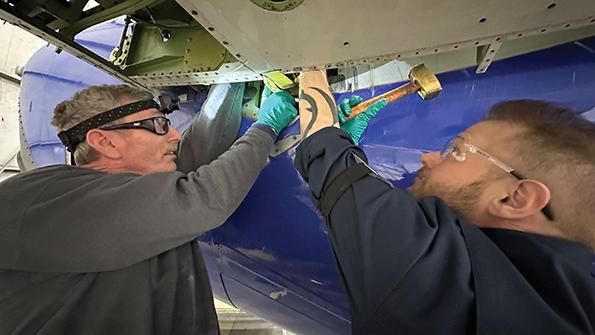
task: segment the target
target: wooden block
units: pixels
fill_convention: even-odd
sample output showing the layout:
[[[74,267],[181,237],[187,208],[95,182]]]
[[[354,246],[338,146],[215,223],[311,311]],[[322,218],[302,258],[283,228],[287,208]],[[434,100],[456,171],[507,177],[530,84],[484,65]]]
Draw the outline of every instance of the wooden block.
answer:
[[[336,105],[332,94],[330,91],[325,71],[316,70],[314,71],[306,71],[301,73],[299,79],[300,87],[299,96],[300,131],[303,139],[321,129],[330,126],[339,127],[339,122]]]

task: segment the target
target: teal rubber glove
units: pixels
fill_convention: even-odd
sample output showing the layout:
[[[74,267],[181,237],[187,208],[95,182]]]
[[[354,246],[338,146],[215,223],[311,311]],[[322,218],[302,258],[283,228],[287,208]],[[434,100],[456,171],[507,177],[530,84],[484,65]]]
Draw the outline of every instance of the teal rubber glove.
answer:
[[[363,99],[357,95],[353,95],[348,99],[344,99],[338,106],[338,115],[340,123],[342,129],[349,134],[355,144],[358,145],[360,140],[370,121],[377,113],[380,110],[388,104],[388,99],[382,99],[371,105],[363,112],[349,121],[345,122],[351,112],[351,107],[352,107],[360,103]]]
[[[284,91],[280,91],[272,94],[263,101],[259,110],[257,123],[264,124],[271,128],[278,134],[286,127],[288,126],[297,115],[298,111],[295,106],[296,104],[295,99],[288,93]]]

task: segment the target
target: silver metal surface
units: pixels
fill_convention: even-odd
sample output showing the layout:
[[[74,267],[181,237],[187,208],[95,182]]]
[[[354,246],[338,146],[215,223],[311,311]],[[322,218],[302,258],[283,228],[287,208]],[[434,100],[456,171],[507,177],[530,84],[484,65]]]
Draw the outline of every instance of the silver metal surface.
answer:
[[[12,160],[16,157],[19,151],[19,147],[16,147],[11,150],[9,150],[7,155],[4,155],[7,157],[4,157],[0,158],[0,176],[8,167],[8,166]]]
[[[298,71],[303,68],[340,67],[343,62],[361,62],[380,57],[379,61],[443,52],[460,48],[472,48],[498,38],[503,41],[515,37],[520,33],[525,36],[536,30],[546,29],[546,32],[589,24],[595,14],[595,2],[588,0],[567,0],[547,9],[552,2],[504,0],[496,2],[487,0],[412,1],[377,0],[373,1],[343,0],[307,1],[297,8],[289,12],[277,13],[263,10],[250,1],[224,0],[177,0],[180,4],[204,26],[213,27],[212,35],[220,41],[226,41],[228,50],[235,54],[240,54],[242,62],[259,74],[266,69],[280,69],[284,71]]]
[[[494,60],[498,51],[501,47],[503,43],[501,42],[494,42],[487,46],[486,52],[485,53],[479,63],[476,70],[476,73],[485,73],[490,65]]]
[[[292,135],[280,140],[275,143],[268,156],[275,157],[287,151],[296,145],[301,142],[301,136],[299,135]]]
[[[407,80],[407,74],[415,64],[424,63],[435,73],[440,73],[478,65],[477,52],[479,48],[484,48],[497,43],[502,43],[495,56],[496,60],[514,56],[533,51],[538,50],[595,35],[595,24],[586,24],[579,27],[564,28],[554,31],[539,29],[526,33],[513,33],[504,41],[503,37],[499,37],[478,41],[478,46],[453,49],[446,51],[437,50],[427,54],[413,55],[403,55],[398,59],[388,61],[384,58],[370,60],[365,63],[354,63],[338,69],[339,75],[344,76],[345,80],[333,83],[331,87],[334,92],[341,93]],[[495,61],[491,57],[490,62]]]
[[[0,70],[0,80],[4,81],[16,86],[20,86],[21,79],[16,76],[10,74],[4,71]]]
[[[120,69],[78,45],[64,39],[53,30],[24,21],[12,14],[9,6],[0,0],[0,18],[18,25],[57,46],[125,81],[137,86],[149,87],[240,82],[262,80],[261,74],[273,70],[280,70],[287,73],[310,69],[338,68],[344,74],[351,71],[353,80],[345,83],[338,90],[353,89],[400,81],[399,72],[375,71],[377,67],[396,62],[387,66],[400,69],[424,62],[436,73],[477,65],[476,52],[478,47],[502,43],[496,59],[520,54],[589,36],[595,35],[595,0],[570,0],[555,3],[541,0],[527,1],[452,0],[439,2],[431,0],[409,1],[379,0],[343,0],[305,1],[299,5],[299,0],[257,0],[260,4],[280,6],[293,5],[293,9],[281,12],[266,10],[251,1],[223,0],[176,0],[187,12],[238,60],[214,71],[183,73],[166,71],[155,73],[124,75]],[[494,59],[486,57],[477,69],[480,73]]]
[[[26,137],[24,133],[24,129],[21,117],[21,109],[19,109],[19,136],[20,144],[19,146],[20,150],[17,156],[17,162],[20,170],[23,172],[31,170],[37,168],[37,164],[33,160]]]

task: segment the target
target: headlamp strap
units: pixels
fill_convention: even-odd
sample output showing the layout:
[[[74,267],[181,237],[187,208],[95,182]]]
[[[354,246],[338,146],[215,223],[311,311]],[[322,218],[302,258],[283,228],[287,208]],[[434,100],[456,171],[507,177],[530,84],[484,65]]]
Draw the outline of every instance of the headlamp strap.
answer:
[[[58,137],[62,143],[66,146],[69,152],[73,153],[76,146],[86,138],[86,134],[89,130],[97,128],[103,125],[126,116],[146,109],[153,108],[160,109],[160,105],[151,99],[135,102],[118,107],[99,114],[87,119],[68,129],[58,133]]]

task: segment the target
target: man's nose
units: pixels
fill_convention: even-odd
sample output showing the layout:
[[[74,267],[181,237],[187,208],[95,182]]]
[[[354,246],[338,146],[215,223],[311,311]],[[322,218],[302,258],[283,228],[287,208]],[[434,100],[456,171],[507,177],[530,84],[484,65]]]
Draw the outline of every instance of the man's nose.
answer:
[[[431,169],[437,165],[441,162],[443,158],[441,156],[440,152],[430,152],[422,155],[420,160],[424,166],[425,167]]]
[[[176,141],[176,142],[180,140],[181,136],[180,134],[175,127],[170,127],[168,134],[169,138],[170,136],[170,141]]]

